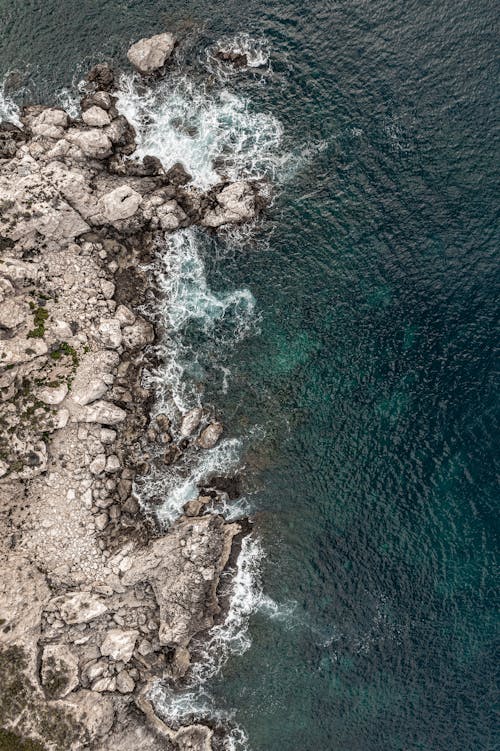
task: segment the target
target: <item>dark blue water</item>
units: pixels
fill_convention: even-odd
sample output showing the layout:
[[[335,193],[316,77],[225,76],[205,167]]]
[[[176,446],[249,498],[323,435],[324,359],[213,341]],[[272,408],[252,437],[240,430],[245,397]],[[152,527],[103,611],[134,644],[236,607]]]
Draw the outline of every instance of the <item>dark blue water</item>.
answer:
[[[105,54],[120,61],[130,40],[158,30],[162,23],[183,30],[200,49],[227,32],[246,30],[269,40],[273,75],[241,74],[227,85],[251,98],[255,108],[274,113],[285,126],[285,148],[311,151],[282,190],[254,240],[222,260],[206,252],[209,281],[215,290],[247,286],[255,295],[261,329],[226,356],[232,375],[226,395],[214,384],[206,387],[235,435],[259,435],[246,446],[247,488],[267,557],[263,569],[264,589],[278,603],[296,603],[292,614],[277,620],[256,612],[251,621],[252,648],[228,662],[212,687],[219,706],[234,709],[254,751],[492,751],[500,746],[497,718],[498,700],[498,450],[497,350],[498,346],[498,105],[497,8],[489,0],[406,2],[189,2],[68,2],[62,6],[52,1],[0,4],[2,72],[18,67],[28,88],[45,98]]]

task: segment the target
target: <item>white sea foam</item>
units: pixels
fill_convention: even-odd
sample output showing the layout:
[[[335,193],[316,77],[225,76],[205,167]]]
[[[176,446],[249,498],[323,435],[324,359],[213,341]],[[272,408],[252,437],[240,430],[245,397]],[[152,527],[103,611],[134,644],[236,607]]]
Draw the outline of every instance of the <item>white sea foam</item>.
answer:
[[[280,165],[283,134],[283,128],[279,120],[271,114],[253,111],[249,101],[225,88],[211,90],[206,83],[194,81],[183,74],[174,73],[145,91],[135,75],[121,77],[118,93],[118,108],[135,127],[138,135],[138,148],[134,155],[140,158],[148,154],[158,157],[167,169],[181,161],[192,177],[192,184],[204,189],[220,182],[222,177],[230,179],[273,177]]]
[[[5,91],[5,80],[0,87],[0,122],[9,122],[21,127],[21,123],[19,118],[20,112],[19,107],[11,96]]]
[[[157,397],[156,411],[168,412],[174,419],[176,410],[182,413],[200,402],[200,396],[196,383],[204,367],[203,356],[209,357],[213,366],[220,369],[225,366],[216,358],[223,356],[225,347],[234,345],[252,331],[255,319],[255,300],[248,289],[239,289],[217,294],[209,288],[202,253],[203,246],[207,238],[201,231],[191,228],[167,236],[158,251],[155,263],[152,268],[161,297],[158,319],[164,332],[158,351],[160,366],[147,376],[147,380],[154,388]],[[187,335],[188,331],[195,335],[196,345],[190,344]],[[223,378],[227,378],[227,371],[221,370]]]

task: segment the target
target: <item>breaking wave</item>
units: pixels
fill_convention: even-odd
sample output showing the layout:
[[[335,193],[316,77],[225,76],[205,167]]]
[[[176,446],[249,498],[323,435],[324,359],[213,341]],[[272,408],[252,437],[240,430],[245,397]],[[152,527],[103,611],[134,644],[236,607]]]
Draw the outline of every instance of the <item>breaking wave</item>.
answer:
[[[21,123],[19,118],[20,112],[19,107],[11,96],[7,93],[5,85],[5,78],[0,87],[0,122],[8,122],[21,127]]]

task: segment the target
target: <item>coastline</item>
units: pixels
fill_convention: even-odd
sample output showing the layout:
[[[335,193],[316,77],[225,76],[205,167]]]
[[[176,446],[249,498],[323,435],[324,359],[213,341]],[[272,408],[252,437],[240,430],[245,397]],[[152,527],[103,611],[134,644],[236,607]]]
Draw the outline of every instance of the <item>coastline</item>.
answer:
[[[248,521],[226,521],[216,506],[224,495],[214,487],[187,502],[180,517],[166,530],[155,520],[154,507],[139,504],[133,483],[154,469],[163,473],[183,455],[212,451],[224,430],[208,409],[197,407],[176,419],[154,410],[154,391],[143,386],[143,375],[155,356],[156,326],[142,313],[146,300],[158,293],[147,267],[154,260],[157,238],[195,224],[208,231],[254,219],[266,203],[258,184],[249,181],[223,182],[208,190],[194,189],[182,164],[166,170],[156,156],[134,160],[135,130],[115,106],[113,70],[103,63],[90,71],[79,119],[57,108],[25,107],[21,117],[22,128],[3,124],[0,128],[1,241],[1,371],[3,441],[0,488],[2,542],[0,548],[3,576],[0,606],[2,655],[0,671],[7,698],[0,719],[7,743],[26,738],[46,749],[211,749],[221,731],[202,722],[171,728],[156,715],[147,693],[159,678],[180,686],[191,666],[190,643],[223,618],[228,605],[219,595],[220,577],[235,566]],[[165,33],[134,45],[129,56],[145,80],[163,74],[176,42]]]

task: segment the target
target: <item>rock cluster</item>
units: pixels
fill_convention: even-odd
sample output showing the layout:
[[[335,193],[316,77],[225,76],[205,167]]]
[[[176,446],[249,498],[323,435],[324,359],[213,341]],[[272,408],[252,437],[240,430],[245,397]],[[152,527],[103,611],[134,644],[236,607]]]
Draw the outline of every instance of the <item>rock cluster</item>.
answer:
[[[0,725],[40,741],[49,749],[133,749],[140,748],[210,749],[213,730],[202,724],[172,729],[155,716],[147,696],[153,679],[181,680],[189,669],[191,640],[212,626],[220,611],[217,586],[243,528],[216,513],[217,503],[229,496],[210,486],[185,506],[185,514],[164,535],[142,511],[132,489],[135,477],[159,463],[165,472],[186,451],[208,451],[218,443],[224,428],[206,409],[196,408],[172,424],[166,415],[149,416],[152,395],[140,383],[155,337],[154,325],[136,310],[146,297],[151,283],[140,266],[153,257],[155,235],[197,223],[211,229],[252,219],[262,206],[258,186],[245,182],[219,185],[207,194],[194,188],[182,165],[162,165],[155,157],[134,160],[135,132],[116,107],[113,70],[103,63],[91,69],[79,119],[57,108],[25,107],[21,117],[23,128],[0,125],[0,560],[0,681],[8,681],[3,666],[15,659],[19,680],[9,683],[13,698],[0,713]],[[128,58],[144,76],[163,68],[176,43],[171,34],[161,34],[132,46]]]

